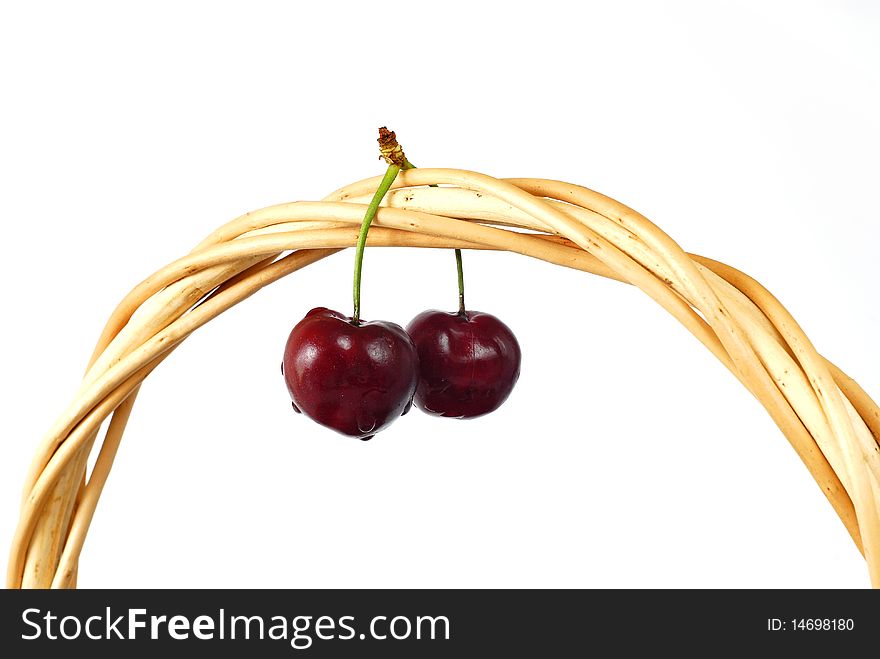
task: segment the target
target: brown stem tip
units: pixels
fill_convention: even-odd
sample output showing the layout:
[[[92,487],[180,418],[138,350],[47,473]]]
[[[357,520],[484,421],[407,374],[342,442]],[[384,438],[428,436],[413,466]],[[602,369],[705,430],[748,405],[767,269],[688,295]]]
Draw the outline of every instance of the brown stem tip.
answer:
[[[395,165],[401,168],[405,167],[407,160],[403,151],[396,138],[395,132],[387,129],[387,127],[380,127],[378,140],[380,151],[380,156],[390,165]]]

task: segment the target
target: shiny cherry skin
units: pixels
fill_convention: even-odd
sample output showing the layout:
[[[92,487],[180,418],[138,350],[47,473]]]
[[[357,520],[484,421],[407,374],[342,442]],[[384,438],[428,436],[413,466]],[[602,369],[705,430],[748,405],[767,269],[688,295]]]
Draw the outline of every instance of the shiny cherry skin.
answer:
[[[395,323],[380,321],[354,323],[342,314],[325,308],[314,308],[291,331],[285,347],[282,371],[294,408],[320,424],[346,435],[367,440],[409,410],[418,380],[418,357],[414,344],[404,329]]]
[[[407,330],[417,348],[420,366],[420,377],[414,401],[416,406],[426,412],[444,417],[461,418],[474,418],[494,411],[508,398],[520,374],[521,349],[511,329],[493,315],[477,311],[450,313],[431,309],[420,314],[408,324]]]

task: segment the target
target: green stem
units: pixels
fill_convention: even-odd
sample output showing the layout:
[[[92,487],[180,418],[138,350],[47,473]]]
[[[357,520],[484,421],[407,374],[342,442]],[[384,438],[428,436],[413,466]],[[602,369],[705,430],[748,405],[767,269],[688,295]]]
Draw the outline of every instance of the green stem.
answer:
[[[360,300],[362,267],[365,245],[370,224],[375,216],[382,201],[395,180],[400,169],[397,165],[390,164],[366,211],[361,227],[356,248],[353,287],[353,296],[354,308],[351,322],[356,325],[360,322]]]
[[[460,249],[454,249],[457,268],[459,296],[459,309],[458,313],[461,315],[465,315],[466,311],[464,296],[464,283],[462,257],[462,253]],[[404,159],[404,163],[403,170],[412,169],[417,168],[408,159]],[[437,187],[435,184],[428,187]]]
[[[466,311],[464,293],[464,281],[462,259],[462,254],[460,249],[455,249],[455,255],[457,268],[459,295],[459,315],[464,316],[466,315]]]

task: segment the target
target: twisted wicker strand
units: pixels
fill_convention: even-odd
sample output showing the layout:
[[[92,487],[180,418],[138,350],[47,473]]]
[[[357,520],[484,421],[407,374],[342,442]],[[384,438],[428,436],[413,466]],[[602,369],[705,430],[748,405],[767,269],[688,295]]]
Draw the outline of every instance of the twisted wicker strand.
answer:
[[[858,546],[864,540],[873,583],[877,584],[877,507],[878,494],[877,444],[880,410],[858,385],[818,354],[784,309],[758,284],[726,265],[684,253],[669,237],[633,210],[585,188],[533,178],[505,182],[473,172],[419,169],[402,173],[376,220],[370,244],[504,249],[635,284],[682,322],[762,402],[786,434],[834,506]],[[257,210],[222,226],[186,256],[148,278],[124,299],[103,332],[81,392],[41,445],[30,474],[8,572],[8,585],[73,587],[78,557],[141,380],[193,330],[268,284],[353,242],[355,234],[347,225],[362,219],[361,197],[369,193],[373,178],[344,187],[326,199],[344,203],[300,202]],[[84,463],[100,423],[116,409],[91,477],[83,484]],[[47,505],[47,499],[61,490],[62,506]],[[525,235],[522,230],[547,232],[554,235]],[[458,187],[424,188],[434,182]],[[276,261],[278,255],[291,249],[298,250]]]

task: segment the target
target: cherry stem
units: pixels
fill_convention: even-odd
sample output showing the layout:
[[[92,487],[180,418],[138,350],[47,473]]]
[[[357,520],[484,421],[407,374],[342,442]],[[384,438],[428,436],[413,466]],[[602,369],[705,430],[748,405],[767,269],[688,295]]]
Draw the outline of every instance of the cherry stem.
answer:
[[[464,293],[464,282],[462,258],[462,254],[460,249],[454,249],[457,269],[459,296],[459,315],[464,316],[466,315],[466,311]]]
[[[466,310],[464,296],[464,282],[462,256],[461,250],[456,248],[454,251],[455,253],[458,279],[459,301],[459,308],[458,313],[463,316],[466,315]],[[403,159],[403,170],[412,169],[417,168],[404,156]],[[428,187],[437,187],[435,184]]]
[[[360,320],[360,312],[361,282],[363,258],[368,231],[372,221],[376,214],[381,203],[397,176],[401,168],[397,165],[390,164],[366,211],[359,234],[356,248],[353,287],[353,298],[354,308],[351,322],[356,325]]]

